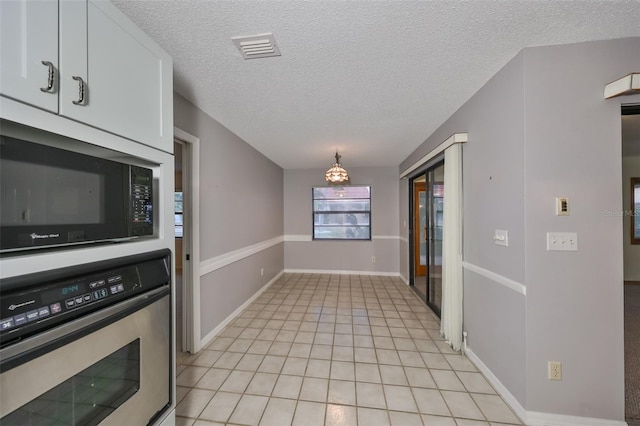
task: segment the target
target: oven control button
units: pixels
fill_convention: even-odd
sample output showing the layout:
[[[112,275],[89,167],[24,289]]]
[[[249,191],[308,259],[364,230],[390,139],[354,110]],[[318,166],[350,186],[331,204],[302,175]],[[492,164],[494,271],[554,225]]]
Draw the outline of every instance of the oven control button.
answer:
[[[122,277],[121,275],[117,275],[115,276],[109,277],[107,280],[108,283],[111,284],[116,283],[122,281]]]
[[[84,302],[86,303],[91,301],[92,299],[91,294],[86,294],[84,295],[83,296]]]
[[[76,305],[77,305],[83,304],[84,301],[82,296],[78,297],[76,297],[75,300]]]
[[[93,300],[98,300],[104,298],[108,296],[108,291],[105,289],[101,289],[93,292],[92,293]]]
[[[61,307],[60,303],[56,303],[51,305],[50,304],[50,309],[52,314],[57,314],[57,313],[61,312]]]
[[[116,294],[124,291],[124,286],[123,284],[119,284],[110,287],[111,294]]]
[[[105,280],[98,280],[100,281],[91,282],[89,285],[90,289],[92,289],[105,285]]]
[[[15,325],[18,326],[25,324],[27,321],[26,315],[24,313],[16,315],[13,317]]]
[[[27,321],[29,322],[37,320],[39,316],[39,312],[38,310],[34,310],[26,313]]]
[[[46,317],[50,315],[49,307],[48,307],[44,306],[46,307],[41,307],[38,311],[40,319]]]
[[[14,319],[15,318],[6,318],[8,319],[4,319],[0,320],[0,330],[7,330],[14,327],[15,326]]]
[[[66,307],[69,309],[75,307],[75,299],[69,299],[65,301]]]

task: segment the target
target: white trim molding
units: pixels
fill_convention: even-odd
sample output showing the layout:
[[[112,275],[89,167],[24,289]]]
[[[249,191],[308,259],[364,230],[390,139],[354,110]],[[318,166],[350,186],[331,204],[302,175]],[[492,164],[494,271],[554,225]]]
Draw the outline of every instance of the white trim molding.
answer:
[[[278,273],[278,274],[262,287],[250,298],[235,310],[221,322],[210,332],[200,340],[200,348],[204,348],[230,323],[245,309],[252,303],[265,291],[284,274],[284,269]]]
[[[185,229],[186,239],[182,242],[187,242],[188,247],[183,247],[183,254],[190,253],[190,261],[183,264],[183,276],[184,280],[183,293],[183,340],[180,345],[187,344],[184,349],[196,352],[200,350],[198,346],[200,335],[200,276],[199,272],[200,266],[200,187],[199,183],[200,169],[200,139],[174,126],[174,140],[180,141],[185,147],[183,162],[186,159],[188,176],[182,176],[187,180],[186,184],[190,189],[188,203],[190,211],[190,222]]]
[[[403,171],[400,175],[401,179],[407,178],[410,173],[417,169],[431,159],[442,153],[449,147],[454,144],[459,143],[464,143],[468,142],[468,133],[455,133],[435,148],[421,158],[417,161],[411,166]]]
[[[617,96],[635,94],[640,92],[640,73],[631,73],[614,81],[610,83],[605,85],[604,92],[604,98],[609,99]]]
[[[205,260],[200,263],[200,276],[202,276],[222,268],[228,265],[253,255],[281,243],[285,241],[284,236],[279,236],[268,240],[264,241],[239,249]]]
[[[480,275],[519,293],[526,296],[526,287],[525,285],[493,272],[468,262],[462,262],[464,269],[474,272]]]

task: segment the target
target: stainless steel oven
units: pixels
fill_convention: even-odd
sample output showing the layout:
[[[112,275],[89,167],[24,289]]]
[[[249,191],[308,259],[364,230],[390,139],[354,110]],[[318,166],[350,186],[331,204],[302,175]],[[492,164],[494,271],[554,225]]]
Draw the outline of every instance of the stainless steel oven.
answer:
[[[156,423],[171,406],[173,357],[171,346],[170,251],[166,249],[144,254],[7,279],[0,281],[1,332],[0,367],[0,425],[143,425]]]

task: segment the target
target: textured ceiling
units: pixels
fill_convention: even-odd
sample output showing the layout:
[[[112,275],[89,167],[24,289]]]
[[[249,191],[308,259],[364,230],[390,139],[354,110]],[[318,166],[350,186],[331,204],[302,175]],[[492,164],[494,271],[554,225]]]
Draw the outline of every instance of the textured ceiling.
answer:
[[[115,4],[174,58],[174,78],[175,90],[285,169],[329,167],[336,149],[342,154],[344,167],[398,165],[502,67],[524,47],[634,36],[640,36],[640,1],[477,0],[473,1],[276,1],[114,0]],[[279,57],[247,60],[242,59],[230,38],[258,34],[272,31],[283,55]]]

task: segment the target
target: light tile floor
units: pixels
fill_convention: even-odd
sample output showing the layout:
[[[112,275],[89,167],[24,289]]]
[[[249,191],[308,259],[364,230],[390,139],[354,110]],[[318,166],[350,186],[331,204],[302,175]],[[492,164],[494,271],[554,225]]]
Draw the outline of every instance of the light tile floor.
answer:
[[[223,330],[206,348],[197,354],[178,354],[176,426],[199,426],[225,424],[244,425],[350,425],[380,426],[385,425],[472,426],[521,425],[519,420],[468,358],[453,351],[439,336],[439,320],[405,283],[393,277],[315,274],[284,274]]]

